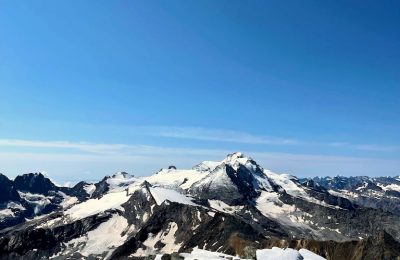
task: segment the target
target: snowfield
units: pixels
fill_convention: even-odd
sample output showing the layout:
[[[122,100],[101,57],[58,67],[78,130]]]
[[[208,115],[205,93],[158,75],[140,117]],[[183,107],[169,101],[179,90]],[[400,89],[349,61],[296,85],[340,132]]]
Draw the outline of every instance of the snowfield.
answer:
[[[85,235],[81,237],[74,239],[70,241],[66,244],[67,248],[70,247],[79,248],[79,252],[84,256],[95,255],[101,255],[105,252],[107,253],[105,257],[107,259],[111,254],[116,247],[123,244],[127,238],[127,234],[122,235],[123,232],[127,230],[128,226],[128,222],[124,217],[114,214],[109,220],[101,224],[95,229],[89,232]]]
[[[289,248],[284,249],[276,247],[271,248],[273,249],[266,249],[258,250],[256,251],[256,255],[257,259],[264,260],[318,260],[323,260],[326,259],[308,250],[304,249],[300,249],[299,251]]]
[[[221,253],[208,251],[206,250],[196,248],[195,247],[191,253],[181,253],[180,256],[184,257],[185,260],[197,260],[195,259],[202,260],[218,260],[225,259],[240,260],[241,258]],[[158,258],[161,259],[161,257]]]
[[[109,209],[118,209],[122,210],[124,209],[120,206],[124,203],[131,197],[127,195],[126,190],[121,192],[113,192],[105,194],[104,196],[98,199],[90,199],[84,202],[77,204],[73,206],[69,209],[65,211],[64,215],[68,215],[74,219],[80,219],[99,213],[103,212]]]
[[[193,206],[200,206],[192,202],[190,198],[174,190],[156,187],[154,188],[150,188],[150,191],[157,204],[160,205],[165,201],[176,202],[181,204],[185,204]]]
[[[206,173],[200,171],[194,170],[187,170],[165,169],[161,169],[158,173],[144,179],[154,186],[160,186],[164,187],[175,188],[188,189],[194,183],[200,180],[206,176]]]

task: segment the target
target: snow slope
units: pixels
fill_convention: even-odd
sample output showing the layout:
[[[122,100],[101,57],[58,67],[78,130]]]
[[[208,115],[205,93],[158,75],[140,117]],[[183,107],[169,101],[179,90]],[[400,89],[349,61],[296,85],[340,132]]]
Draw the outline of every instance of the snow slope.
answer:
[[[150,191],[157,204],[160,205],[165,201],[167,200],[171,202],[176,202],[181,204],[185,204],[193,206],[199,206],[193,202],[190,198],[174,190],[157,187],[153,187],[155,188],[150,188]]]
[[[300,249],[299,251],[289,248],[284,249],[276,247],[271,248],[273,249],[266,249],[258,250],[256,251],[256,255],[257,259],[264,260],[318,260],[323,260],[326,259],[308,250],[304,249]]]
[[[101,224],[95,229],[89,232],[85,235],[78,238],[72,240],[66,243],[66,247],[78,248],[79,252],[84,256],[95,255],[102,255],[105,251],[107,255],[103,258],[107,259],[115,248],[120,245],[124,243],[128,236],[127,234],[122,233],[127,230],[128,226],[128,222],[124,217],[114,214],[109,220]]]
[[[205,177],[207,173],[199,171],[194,169],[189,170],[165,169],[163,169],[156,174],[149,177],[143,178],[147,181],[154,186],[160,186],[164,187],[175,188],[188,189],[194,183],[200,180]]]
[[[69,216],[74,219],[80,219],[102,212],[109,209],[118,209],[123,210],[121,205],[126,202],[129,198],[126,191],[121,191],[119,192],[113,192],[105,194],[103,197],[96,199],[90,199],[79,204],[75,205],[67,210],[64,214]]]
[[[234,256],[216,252],[213,252],[201,249],[196,248],[195,247],[191,253],[181,253],[180,256],[184,257],[185,260],[211,260],[231,259],[234,260],[240,260],[240,258],[238,257],[234,257]]]

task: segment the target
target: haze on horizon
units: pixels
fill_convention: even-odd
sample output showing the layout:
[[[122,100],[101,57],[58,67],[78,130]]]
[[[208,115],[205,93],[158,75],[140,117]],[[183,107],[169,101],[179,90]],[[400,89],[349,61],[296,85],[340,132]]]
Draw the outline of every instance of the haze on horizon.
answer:
[[[265,168],[302,177],[321,175],[347,175],[392,176],[400,174],[400,29],[400,2],[392,1],[335,2],[229,1],[46,1],[37,2],[27,1],[1,1],[0,6],[0,171],[11,177],[22,173],[44,171],[56,181],[97,180],[118,171],[125,171],[138,175],[151,175],[160,168],[175,165],[179,168],[188,168],[204,160],[221,160],[229,153],[240,151],[253,158]]]

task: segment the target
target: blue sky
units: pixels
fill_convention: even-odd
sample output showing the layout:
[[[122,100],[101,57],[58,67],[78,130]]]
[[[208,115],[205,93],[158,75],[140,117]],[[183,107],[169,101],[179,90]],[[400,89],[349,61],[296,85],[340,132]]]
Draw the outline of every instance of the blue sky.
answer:
[[[45,171],[57,180],[96,179],[121,169],[139,175],[147,175],[170,164],[186,168],[202,160],[221,160],[227,152],[242,151],[258,160],[265,168],[301,176],[326,175],[400,175],[400,3],[395,1],[118,1],[0,1],[0,171],[10,176],[31,171]]]

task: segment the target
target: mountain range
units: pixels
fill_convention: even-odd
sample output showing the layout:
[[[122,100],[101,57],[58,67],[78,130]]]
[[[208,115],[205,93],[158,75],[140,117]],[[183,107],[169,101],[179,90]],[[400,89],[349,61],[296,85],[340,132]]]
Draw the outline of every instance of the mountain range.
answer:
[[[97,183],[78,182],[74,187],[62,187],[55,184],[42,173],[31,173],[17,176],[13,181],[0,173],[0,259],[196,259],[195,254],[216,254],[215,258],[222,257],[233,259],[276,259],[277,254],[281,256],[288,255],[287,259],[400,259],[400,177],[320,177],[300,179],[288,174],[278,174],[265,169],[252,159],[241,153],[232,153],[221,161],[205,161],[189,169],[181,169],[171,166],[147,177],[135,177],[124,172],[105,177]],[[213,259],[209,255],[204,259]]]

